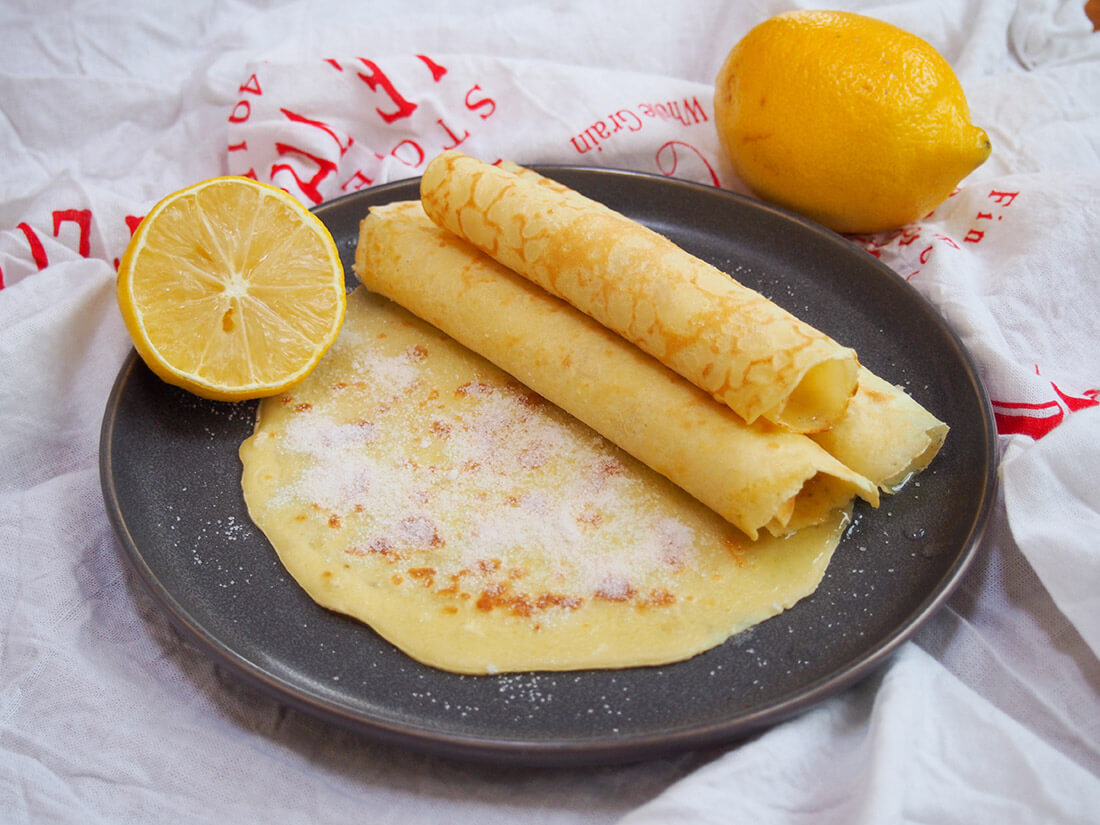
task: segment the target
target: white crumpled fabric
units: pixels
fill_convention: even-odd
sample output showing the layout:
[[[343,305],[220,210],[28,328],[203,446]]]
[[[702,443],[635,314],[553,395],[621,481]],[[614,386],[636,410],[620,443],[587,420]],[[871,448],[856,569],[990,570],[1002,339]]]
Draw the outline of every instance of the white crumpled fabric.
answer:
[[[856,241],[904,276],[939,308],[972,352],[994,404],[1003,456],[999,501],[975,561],[953,597],[878,674],[804,714],[735,746],[630,765],[578,771],[466,765],[367,742],[283,707],[225,674],[179,637],[125,566],[104,512],[97,467],[99,428],[110,385],[130,347],[114,302],[112,278],[133,224],[165,193],[215,174],[253,172],[312,202],[420,172],[422,159],[452,144],[487,160],[612,166],[683,177],[744,191],[717,150],[710,84],[729,47],[753,24],[796,3],[495,4],[286,2],[72,4],[70,9],[10,0],[0,8],[0,159],[0,553],[0,822],[450,822],[1092,823],[1100,809],[1100,366],[1100,288],[1100,46],[1077,1],[835,3],[894,22],[928,39],[951,61],[967,91],[974,120],[989,131],[995,153],[942,207],[916,225]]]

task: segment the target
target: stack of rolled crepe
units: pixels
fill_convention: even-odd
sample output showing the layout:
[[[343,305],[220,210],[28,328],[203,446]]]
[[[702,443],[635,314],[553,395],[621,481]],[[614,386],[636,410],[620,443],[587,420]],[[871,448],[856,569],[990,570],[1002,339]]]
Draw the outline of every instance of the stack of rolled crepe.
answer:
[[[453,151],[431,161],[421,181],[421,199],[372,208],[361,227],[355,269],[366,288],[385,296],[472,349],[679,486],[755,539],[763,528],[778,536],[820,522],[858,497],[877,507],[880,489],[889,491],[933,460],[948,428],[902,391],[861,368],[854,352],[639,223],[529,170],[509,164],[493,166]]]

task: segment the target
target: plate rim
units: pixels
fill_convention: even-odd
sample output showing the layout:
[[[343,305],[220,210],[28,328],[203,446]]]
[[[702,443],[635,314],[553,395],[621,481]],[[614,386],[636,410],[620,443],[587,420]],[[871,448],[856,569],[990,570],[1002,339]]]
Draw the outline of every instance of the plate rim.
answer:
[[[993,408],[971,353],[937,308],[893,269],[868,253],[864,262],[877,268],[882,275],[899,282],[937,320],[957,355],[981,409],[985,470],[968,540],[934,587],[902,622],[852,662],[803,687],[795,694],[770,701],[747,712],[716,722],[673,730],[587,739],[554,740],[498,737],[442,731],[365,716],[339,703],[308,695],[303,689],[253,663],[205,629],[155,574],[138,546],[124,517],[114,474],[114,427],[128,379],[142,364],[133,347],[113,380],[100,429],[99,466],[101,489],[109,521],[122,548],[125,561],[174,627],[192,644],[248,684],[284,704],[378,742],[463,761],[545,767],[616,764],[639,761],[673,753],[730,744],[786,720],[847,689],[882,667],[953,594],[973,561],[989,523],[996,497],[998,453]],[[625,169],[558,164],[531,164],[540,173],[648,180],[738,202],[743,207],[772,213],[784,221],[793,222],[835,245],[849,245],[854,253],[860,250],[848,239],[790,211],[737,192],[679,178]],[[412,188],[419,180],[418,176],[391,181],[325,201],[310,210],[322,217],[360,199],[385,204],[380,198]],[[347,267],[349,289],[359,281]]]

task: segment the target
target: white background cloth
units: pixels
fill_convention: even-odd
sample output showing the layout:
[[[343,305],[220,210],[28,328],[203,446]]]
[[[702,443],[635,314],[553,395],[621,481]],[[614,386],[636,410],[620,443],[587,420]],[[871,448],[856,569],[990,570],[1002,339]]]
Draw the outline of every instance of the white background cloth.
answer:
[[[520,4],[425,2],[36,2],[0,3],[0,278],[0,821],[5,823],[300,822],[432,822],[1095,823],[1100,815],[1100,356],[1100,235],[1100,35],[1092,35],[1080,2],[984,0],[837,3],[900,25],[932,42],[953,64],[967,92],[974,120],[991,134],[994,154],[946,203],[919,224],[860,241],[935,303],[971,349],[995,405],[1003,458],[998,506],[974,564],[952,599],[879,673],[812,710],[735,747],[595,770],[541,770],[465,765],[367,742],[289,710],[227,676],[178,636],[126,568],[104,512],[97,467],[99,428],[110,385],[130,346],[114,302],[113,276],[133,223],[162,195],[205,177],[251,169],[309,201],[420,173],[416,162],[464,136],[463,149],[486,160],[618,166],[742,188],[716,150],[710,85],[727,51],[755,22],[799,4],[779,0]],[[389,120],[401,98],[415,105],[410,116]]]

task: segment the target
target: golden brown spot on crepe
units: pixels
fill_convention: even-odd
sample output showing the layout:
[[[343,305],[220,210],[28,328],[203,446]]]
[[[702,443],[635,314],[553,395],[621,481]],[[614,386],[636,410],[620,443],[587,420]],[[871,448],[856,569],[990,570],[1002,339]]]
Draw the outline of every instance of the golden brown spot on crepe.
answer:
[[[493,389],[490,385],[483,382],[468,382],[456,388],[455,395],[462,397],[474,397],[492,395]]]
[[[509,384],[509,389],[513,391],[515,400],[518,405],[526,410],[533,410],[545,407],[548,403],[543,397],[518,384]]]
[[[529,617],[535,612],[536,608],[535,604],[528,598],[526,594],[521,594],[513,596],[506,600],[506,605],[511,613],[516,616]]]
[[[409,576],[420,584],[429,587],[434,585],[434,579],[436,572],[434,568],[428,567],[410,568],[407,572]]]
[[[564,608],[573,610],[577,609],[583,605],[584,600],[579,597],[548,593],[539,596],[536,604],[539,609],[544,610],[552,607],[559,608]]]
[[[453,576],[451,578],[451,584],[446,587],[438,589],[436,592],[441,595],[448,596],[453,596],[458,595],[459,591],[457,582]]]
[[[497,605],[497,601],[503,591],[503,586],[498,584],[493,584],[481,592],[475,604],[478,610],[489,612]]]
[[[748,548],[745,542],[731,535],[727,535],[722,537],[721,541],[730,556],[738,567],[742,567],[746,562],[745,556]]]
[[[294,406],[295,411],[300,413],[303,412],[309,412],[312,408],[312,404],[308,402],[303,402],[298,404]]]
[[[409,360],[414,363],[422,363],[428,357],[428,349],[422,345],[418,344],[411,347],[406,350],[406,355]]]
[[[384,537],[380,536],[373,539],[369,544],[366,551],[372,554],[380,555],[391,561],[395,561],[397,555],[390,541]]]
[[[676,600],[675,595],[663,588],[653,588],[646,597],[638,602],[639,607],[645,608],[658,607],[666,607],[672,605]]]
[[[614,602],[626,602],[634,598],[637,592],[631,583],[620,577],[609,577],[599,584],[595,592],[596,598]]]
[[[341,517],[337,514],[331,514],[328,521],[328,526],[331,528],[340,528],[342,524]]]
[[[476,606],[480,611],[489,612],[497,608],[506,609],[512,616],[529,617],[536,613],[555,608],[574,610],[583,605],[584,600],[577,597],[550,592],[536,595],[525,593],[513,593],[509,585],[501,583],[494,583],[483,589],[476,602]]]

